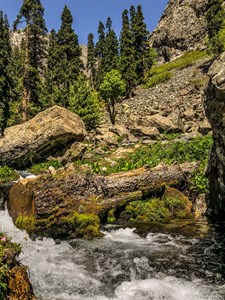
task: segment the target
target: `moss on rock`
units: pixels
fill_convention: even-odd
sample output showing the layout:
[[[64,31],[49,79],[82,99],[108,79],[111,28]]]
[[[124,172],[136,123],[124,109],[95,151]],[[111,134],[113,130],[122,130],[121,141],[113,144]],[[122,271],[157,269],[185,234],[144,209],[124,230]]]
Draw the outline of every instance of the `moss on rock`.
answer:
[[[192,203],[187,197],[177,190],[173,188],[167,187],[164,194],[161,198],[153,198],[145,200],[140,200],[131,202],[126,206],[124,210],[120,215],[119,220],[124,222],[125,221],[155,222],[167,222],[173,219],[178,218],[185,218],[190,216],[191,214]]]

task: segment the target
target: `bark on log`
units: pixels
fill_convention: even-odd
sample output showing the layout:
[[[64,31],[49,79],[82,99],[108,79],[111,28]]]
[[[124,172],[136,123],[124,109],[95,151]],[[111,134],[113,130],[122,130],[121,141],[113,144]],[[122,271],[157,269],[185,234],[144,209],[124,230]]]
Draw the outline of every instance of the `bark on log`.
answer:
[[[9,200],[8,205],[10,214],[15,222],[18,217],[28,216],[35,219],[36,225],[34,232],[42,235],[51,236],[56,238],[71,234],[70,221],[65,225],[65,217],[70,216],[75,212],[81,214],[93,214],[101,218],[106,216],[106,213],[110,210],[126,206],[129,202],[142,199],[160,191],[162,192],[166,185],[175,185],[188,180],[189,175],[198,169],[199,163],[185,163],[185,164],[169,166],[160,165],[152,169],[142,168],[131,171],[119,173],[108,176],[104,176],[89,174],[83,174],[70,171],[65,169],[57,172],[56,176],[48,175],[41,176],[36,179],[25,179],[21,180],[12,187],[9,193]],[[21,228],[32,231],[31,228],[27,228],[26,226],[33,223],[26,219],[20,219],[21,222],[25,222]],[[77,228],[75,223],[74,228]]]

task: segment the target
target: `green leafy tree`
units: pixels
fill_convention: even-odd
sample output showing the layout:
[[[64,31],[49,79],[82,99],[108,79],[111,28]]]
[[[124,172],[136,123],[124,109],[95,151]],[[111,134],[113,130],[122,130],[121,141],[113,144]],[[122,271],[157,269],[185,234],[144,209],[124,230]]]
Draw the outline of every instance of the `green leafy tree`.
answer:
[[[124,95],[126,91],[126,84],[122,79],[122,77],[118,70],[112,70],[106,74],[102,83],[100,86],[100,91],[101,97],[105,100],[107,108],[112,124],[115,124],[116,114],[116,109],[115,107],[116,103],[120,97]]]
[[[99,125],[100,111],[98,96],[97,92],[90,86],[85,76],[84,75],[80,75],[77,80],[72,84],[70,88],[69,101],[69,109],[80,116],[84,122],[86,126],[87,130],[91,130],[95,128]]]
[[[57,61],[54,70],[55,80],[57,84],[58,89],[57,96],[57,104],[67,107],[69,98],[69,92],[71,83],[77,79],[81,72],[83,65],[81,58],[82,51],[79,45],[77,36],[72,28],[73,20],[72,14],[67,6],[65,6],[62,13],[61,18],[62,23],[57,36],[57,44],[56,48],[57,56]]]
[[[209,48],[209,52],[211,52],[215,55],[222,53],[225,49],[225,12],[222,5],[223,4],[223,0],[208,0],[208,9],[206,14],[207,26],[209,43],[208,48]]]
[[[94,40],[94,36],[91,32],[88,36],[87,56],[87,63],[86,68],[87,66],[87,70],[89,73],[89,79],[92,86],[95,80],[96,72],[96,66],[95,49]]]
[[[136,67],[135,60],[135,51],[132,39],[132,35],[129,20],[128,14],[128,10],[124,10],[123,14],[122,15],[122,28],[120,38],[120,71],[122,75],[122,77],[126,83],[126,96],[129,97],[137,83]]]
[[[44,72],[45,65],[44,60],[46,52],[47,42],[46,43],[47,29],[45,24],[44,15],[44,8],[39,0],[24,0],[16,19],[14,23],[14,29],[16,30],[19,24],[25,23],[25,56],[23,80],[22,107],[22,121],[25,122],[28,117],[32,116],[32,109],[36,110],[39,103],[39,96],[41,81],[41,76]],[[27,108],[30,106],[30,109]]]
[[[103,58],[104,63],[103,64],[103,72],[104,74],[111,71],[111,70],[119,68],[118,67],[118,42],[115,31],[112,28],[112,20],[108,17],[107,21],[106,22],[106,29],[107,29],[105,41],[104,53]]]
[[[8,20],[6,16],[4,16],[2,11],[0,11],[0,136],[3,135],[4,130],[7,124],[7,121],[9,117],[9,104],[11,88],[12,84],[11,79],[9,73],[9,69],[11,58],[11,50],[9,33],[9,29]]]

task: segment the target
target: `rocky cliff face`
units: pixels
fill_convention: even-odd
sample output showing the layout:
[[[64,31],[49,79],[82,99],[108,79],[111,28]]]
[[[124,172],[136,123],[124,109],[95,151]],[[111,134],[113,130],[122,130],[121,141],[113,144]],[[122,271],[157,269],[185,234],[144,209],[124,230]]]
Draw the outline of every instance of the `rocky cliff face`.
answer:
[[[158,25],[151,35],[150,39],[150,43],[156,50],[160,57],[161,62],[168,61],[181,54],[182,52],[200,49],[205,49],[204,40],[207,32],[206,25],[205,15],[207,8],[207,0],[170,0],[160,20]]]
[[[225,52],[221,57],[214,62],[209,71],[210,80],[206,92],[205,103],[204,103],[206,115],[212,127],[213,131],[214,144],[211,151],[207,173],[209,181],[209,193],[207,198],[208,210],[208,214],[212,217],[216,217],[216,220],[225,220],[225,150]]]

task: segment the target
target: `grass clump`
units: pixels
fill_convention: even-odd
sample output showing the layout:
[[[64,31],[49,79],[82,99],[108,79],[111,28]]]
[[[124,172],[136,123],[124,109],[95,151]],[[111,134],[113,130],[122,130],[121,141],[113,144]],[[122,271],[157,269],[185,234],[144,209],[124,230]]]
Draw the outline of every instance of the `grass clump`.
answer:
[[[161,73],[160,73],[150,76],[150,77],[146,82],[144,86],[144,88],[149,88],[162,83],[172,78],[173,76],[172,72],[166,71]]]
[[[62,165],[59,161],[55,160],[51,160],[44,162],[36,164],[35,164],[28,169],[29,172],[33,174],[38,175],[46,171],[47,171],[50,166],[55,167],[53,168],[58,169],[62,167]]]
[[[186,52],[185,54],[178,58],[172,61],[159,66],[158,65],[154,65],[149,71],[146,75],[145,79],[145,83],[144,88],[149,88],[153,86],[161,83],[173,77],[173,73],[170,71],[174,70],[186,68],[196,63],[196,61],[197,61],[206,56],[206,51],[193,51],[189,52]]]
[[[0,167],[0,181],[4,181],[17,180],[19,177],[18,173],[9,167],[7,166],[3,166],[5,167]]]

